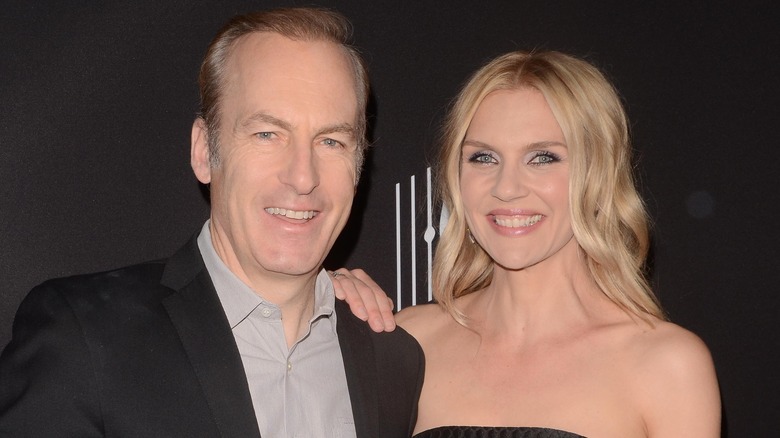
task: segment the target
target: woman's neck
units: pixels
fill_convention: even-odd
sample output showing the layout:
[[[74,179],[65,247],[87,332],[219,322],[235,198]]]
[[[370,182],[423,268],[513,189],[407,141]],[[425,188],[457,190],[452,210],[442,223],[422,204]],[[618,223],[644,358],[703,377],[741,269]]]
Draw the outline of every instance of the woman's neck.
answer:
[[[485,289],[476,293],[465,302],[467,315],[475,324],[474,328],[484,336],[502,336],[532,338],[548,335],[582,326],[601,317],[605,307],[615,307],[598,287],[588,271],[584,255],[573,239],[572,244],[566,246],[553,256],[535,265],[519,270],[507,270],[497,264],[494,268],[492,283]]]

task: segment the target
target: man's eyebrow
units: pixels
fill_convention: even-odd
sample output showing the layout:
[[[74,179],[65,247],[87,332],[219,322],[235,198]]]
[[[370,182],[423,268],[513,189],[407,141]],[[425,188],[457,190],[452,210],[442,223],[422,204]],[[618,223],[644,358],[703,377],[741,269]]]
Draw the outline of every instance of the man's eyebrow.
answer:
[[[342,133],[347,134],[353,137],[357,137],[357,129],[352,125],[348,123],[342,123],[323,127],[323,128],[318,131],[318,135],[321,135],[335,133]]]
[[[292,125],[288,122],[265,113],[259,112],[254,114],[253,114],[241,122],[240,125],[243,127],[247,127],[253,123],[258,122],[267,123],[281,128],[285,130],[292,130]]]
[[[240,123],[240,126],[246,127],[256,122],[260,122],[273,125],[288,131],[292,131],[293,125],[286,121],[262,112],[258,112],[250,116]],[[339,123],[341,124],[328,125],[318,130],[317,135],[321,135],[335,133],[344,133],[353,137],[357,137],[357,129],[352,124],[346,123]]]

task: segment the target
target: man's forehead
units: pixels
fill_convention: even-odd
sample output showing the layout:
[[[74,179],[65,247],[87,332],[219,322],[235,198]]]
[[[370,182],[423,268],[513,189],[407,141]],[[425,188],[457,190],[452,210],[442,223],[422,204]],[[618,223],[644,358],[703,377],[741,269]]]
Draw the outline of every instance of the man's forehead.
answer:
[[[327,93],[338,91],[341,98],[346,98],[350,94],[357,94],[356,79],[349,57],[343,47],[335,43],[321,40],[293,40],[279,34],[270,32],[255,32],[244,36],[240,40],[235,42],[226,61],[222,85],[223,89],[251,86],[256,87],[259,81],[268,82],[275,86],[305,86],[323,87]],[[301,84],[294,84],[297,79]]]
[[[344,47],[334,42],[322,39],[293,39],[275,32],[261,31],[263,32],[254,32],[244,35],[235,41],[229,53],[228,64],[262,60],[273,62],[285,61],[295,63],[300,59],[318,58],[328,62],[341,64],[349,70],[349,57]],[[265,59],[271,56],[275,57],[272,59]]]
[[[258,122],[270,122],[286,129],[301,127],[311,131],[349,133],[355,140],[361,136],[358,92],[354,70],[346,51],[338,44],[326,41],[304,41],[294,40],[272,32],[254,32],[237,41],[223,76],[221,99],[221,124],[227,124],[235,132],[258,128]]]

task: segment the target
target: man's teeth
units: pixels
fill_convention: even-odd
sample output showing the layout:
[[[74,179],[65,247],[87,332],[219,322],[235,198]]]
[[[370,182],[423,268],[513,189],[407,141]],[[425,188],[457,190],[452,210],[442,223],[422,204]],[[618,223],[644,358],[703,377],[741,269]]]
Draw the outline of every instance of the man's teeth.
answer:
[[[495,223],[500,226],[513,228],[526,227],[530,226],[538,222],[542,219],[542,215],[539,214],[528,217],[522,218],[516,216],[502,217],[495,216]]]
[[[282,208],[272,208],[270,207],[265,209],[266,212],[273,215],[279,215],[284,216],[291,219],[305,219],[307,220],[312,218],[316,215],[316,211],[300,211],[290,210]]]

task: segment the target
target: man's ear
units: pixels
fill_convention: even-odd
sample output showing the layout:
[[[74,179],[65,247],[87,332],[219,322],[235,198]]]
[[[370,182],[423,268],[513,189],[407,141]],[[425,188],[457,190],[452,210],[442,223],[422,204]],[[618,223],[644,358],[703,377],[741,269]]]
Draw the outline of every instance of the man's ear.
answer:
[[[207,133],[204,119],[198,116],[193,123],[191,137],[191,166],[197,179],[204,184],[209,184],[211,181],[211,169],[209,157],[209,151]]]

